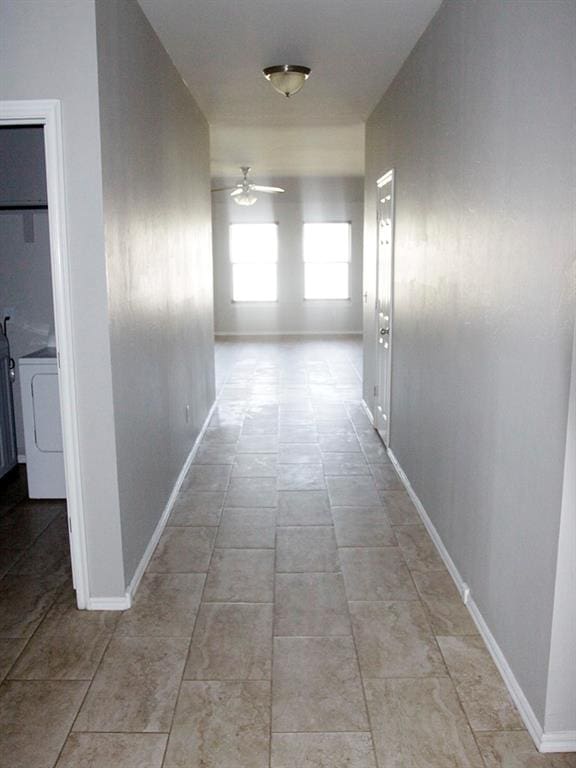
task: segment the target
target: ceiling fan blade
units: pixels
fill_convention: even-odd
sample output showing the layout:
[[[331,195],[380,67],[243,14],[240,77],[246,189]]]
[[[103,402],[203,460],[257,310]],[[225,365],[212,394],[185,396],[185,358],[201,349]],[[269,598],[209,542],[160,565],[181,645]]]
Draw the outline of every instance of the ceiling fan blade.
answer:
[[[244,190],[242,186],[234,188],[234,191],[231,192],[231,196],[234,197],[243,193]]]
[[[284,193],[285,189],[278,187],[265,186],[257,185],[253,185],[253,190],[255,191],[269,193]]]
[[[217,192],[230,191],[236,189],[236,187],[225,187],[221,188],[215,188],[211,189],[211,192]]]

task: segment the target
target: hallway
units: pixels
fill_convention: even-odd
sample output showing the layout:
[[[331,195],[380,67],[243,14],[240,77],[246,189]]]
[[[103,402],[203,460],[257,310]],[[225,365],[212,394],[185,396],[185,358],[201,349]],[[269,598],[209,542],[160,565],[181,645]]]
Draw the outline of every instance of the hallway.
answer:
[[[69,587],[57,597],[0,686],[0,767],[5,768],[334,768],[568,768],[576,765],[576,756],[537,754],[481,641],[360,403],[361,343],[350,339],[221,343],[217,345],[219,400],[169,521],[140,586],[133,609],[123,614],[75,611]]]

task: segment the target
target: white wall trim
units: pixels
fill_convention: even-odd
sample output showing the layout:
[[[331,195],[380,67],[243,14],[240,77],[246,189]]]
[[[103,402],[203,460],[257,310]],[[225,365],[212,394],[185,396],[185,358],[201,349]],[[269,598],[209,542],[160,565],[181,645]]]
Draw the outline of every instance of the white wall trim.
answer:
[[[469,588],[459,572],[435,527],[392,450],[388,448],[388,454],[439,554],[446,566],[484,641],[500,673],[527,729],[540,752],[576,752],[576,732],[545,733],[540,723],[498,644],[472,596]]]
[[[127,592],[124,597],[104,597],[98,598],[90,597],[87,602],[86,606],[87,610],[102,611],[123,611],[129,609],[131,606],[130,598]]]
[[[322,332],[300,331],[282,331],[278,332],[262,331],[232,332],[215,332],[216,338],[221,339],[229,337],[237,339],[242,338],[248,339],[254,337],[254,338],[273,337],[313,337],[317,338],[332,337],[362,337],[362,331],[326,331]]]
[[[180,471],[161,516],[132,578],[124,597],[96,598],[90,598],[87,607],[91,610],[126,610],[130,608],[141,580],[165,528],[182,485],[197,452],[201,441],[204,436],[217,404],[216,399],[210,409],[202,427]]]
[[[391,460],[410,497],[414,504],[428,532],[458,589],[463,601],[466,603],[469,595],[469,588],[462,578],[457,568],[443,543],[441,538],[426,511],[422,503],[412,487],[407,477],[398,460],[391,449],[388,449],[388,453]]]
[[[543,728],[534,712],[504,655],[474,600],[470,598],[467,604],[468,609],[493,659],[504,681],[524,723],[536,746],[540,751],[543,735]]]
[[[213,414],[217,403],[216,398],[209,411],[202,427],[181,469],[156,528],[127,589],[127,596],[131,602],[135,595],[146,568],[152,556],[171,513],[182,485],[201,443]]]
[[[544,732],[541,738],[539,749],[541,753],[571,752],[576,752],[576,731],[564,731],[560,732]]]
[[[73,580],[78,608],[87,607],[89,592],[88,561],[81,476],[80,438],[77,416],[77,385],[74,336],[73,332],[66,194],[63,147],[63,136],[60,100],[44,100],[0,101],[0,123],[4,125],[43,125],[44,137],[51,264],[55,326],[58,354],[59,384],[68,513]]]
[[[576,577],[576,379],[576,323],[575,319],[567,421],[561,509],[558,542],[549,663],[544,725],[547,748],[552,741],[564,744],[571,743],[571,750],[575,750],[576,736],[576,603],[575,595]]]
[[[373,414],[369,407],[364,399],[361,399],[361,404],[364,410],[372,425],[373,426],[375,427],[375,423]]]

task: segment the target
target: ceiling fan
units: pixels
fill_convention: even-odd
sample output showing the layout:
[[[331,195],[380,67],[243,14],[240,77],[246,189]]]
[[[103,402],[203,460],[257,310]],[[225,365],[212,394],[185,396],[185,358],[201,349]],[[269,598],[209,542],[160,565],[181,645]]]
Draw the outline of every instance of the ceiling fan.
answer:
[[[238,205],[249,206],[254,204],[258,198],[255,193],[277,194],[286,192],[283,188],[277,187],[257,185],[248,180],[248,175],[251,169],[249,166],[242,166],[241,169],[243,176],[243,180],[233,187],[228,187],[212,189],[212,192],[229,191],[232,198]]]

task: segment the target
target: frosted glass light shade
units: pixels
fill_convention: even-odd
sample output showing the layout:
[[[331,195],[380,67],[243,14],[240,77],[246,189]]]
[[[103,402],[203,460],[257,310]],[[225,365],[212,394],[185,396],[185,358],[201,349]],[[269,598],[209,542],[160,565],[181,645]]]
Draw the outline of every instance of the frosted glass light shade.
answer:
[[[308,67],[297,65],[278,65],[266,68],[263,71],[264,76],[270,81],[275,90],[287,97],[289,97],[301,90],[311,71]]]
[[[249,191],[244,191],[237,195],[234,195],[232,199],[239,205],[244,206],[251,206],[256,202],[258,198],[253,192]]]

